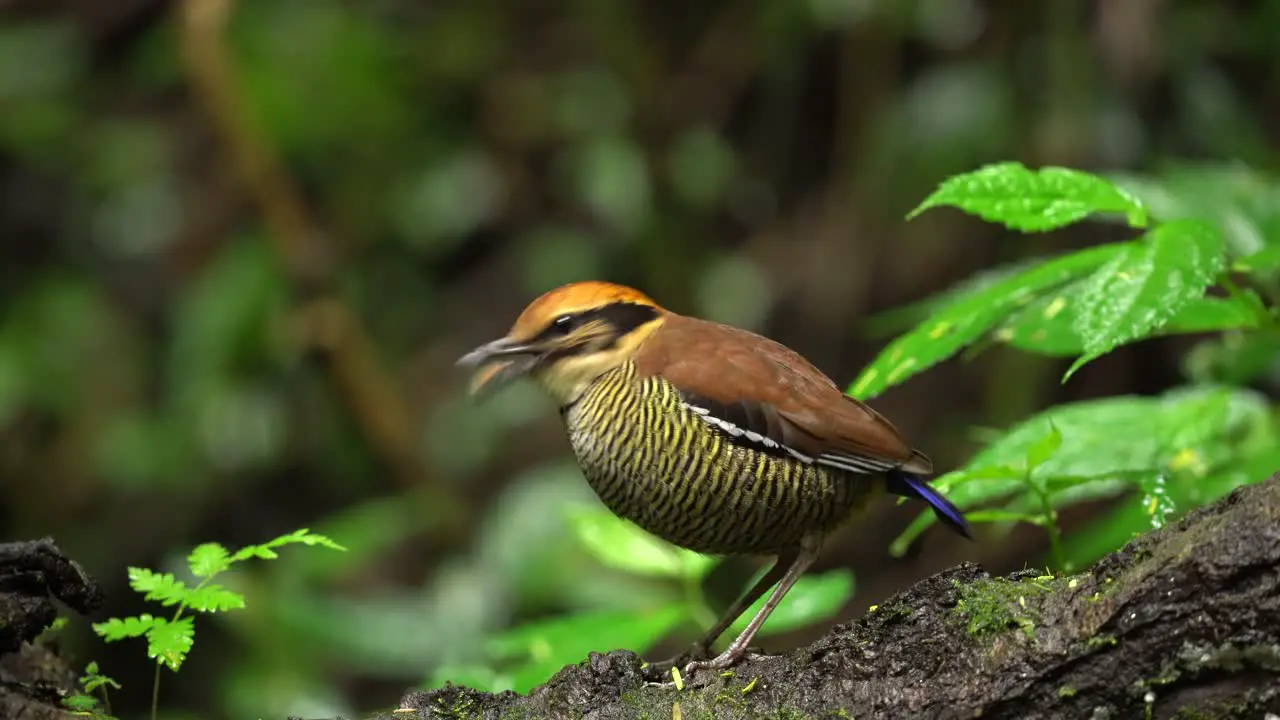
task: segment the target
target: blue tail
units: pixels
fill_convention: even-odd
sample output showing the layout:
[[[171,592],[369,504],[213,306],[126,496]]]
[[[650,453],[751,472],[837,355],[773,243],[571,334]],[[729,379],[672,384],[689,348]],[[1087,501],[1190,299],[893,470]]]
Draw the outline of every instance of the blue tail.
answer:
[[[941,494],[932,488],[920,476],[899,470],[894,470],[887,473],[887,491],[893,494],[924,501],[930,505],[938,519],[954,531],[972,540],[971,530],[961,511]]]

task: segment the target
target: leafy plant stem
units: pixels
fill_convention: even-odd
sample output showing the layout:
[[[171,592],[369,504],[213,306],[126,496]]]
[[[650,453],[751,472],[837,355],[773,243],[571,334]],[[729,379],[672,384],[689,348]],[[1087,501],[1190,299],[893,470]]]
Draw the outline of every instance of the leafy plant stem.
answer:
[[[1060,572],[1065,571],[1065,555],[1062,544],[1061,532],[1058,523],[1058,516],[1052,504],[1049,493],[1042,483],[1037,482],[1028,475],[1025,482],[1039,499],[1045,519],[1044,526],[1049,539],[1051,555],[1055,569]]]
[[[158,660],[155,665],[152,696],[151,703],[151,720],[155,720],[158,716],[158,707],[159,689],[161,677],[160,670],[161,666]]]
[[[151,720],[156,720],[158,716],[158,706],[159,688],[161,676],[160,669],[161,664],[159,659],[157,659],[153,683],[152,703],[151,712]],[[175,623],[181,618],[187,606],[185,599],[178,604],[171,621]],[[193,592],[197,592],[205,587],[211,579],[217,575],[217,573],[213,574],[200,580],[193,590]]]

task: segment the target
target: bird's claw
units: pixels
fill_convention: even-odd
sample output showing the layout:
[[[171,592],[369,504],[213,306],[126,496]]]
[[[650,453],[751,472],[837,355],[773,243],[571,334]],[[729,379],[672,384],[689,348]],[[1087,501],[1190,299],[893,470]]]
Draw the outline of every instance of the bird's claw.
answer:
[[[683,675],[687,678],[693,675],[700,670],[709,670],[724,671],[743,661],[755,661],[767,659],[771,656],[749,649],[736,650],[731,647],[716,657],[709,660],[694,660],[686,664],[682,670]]]

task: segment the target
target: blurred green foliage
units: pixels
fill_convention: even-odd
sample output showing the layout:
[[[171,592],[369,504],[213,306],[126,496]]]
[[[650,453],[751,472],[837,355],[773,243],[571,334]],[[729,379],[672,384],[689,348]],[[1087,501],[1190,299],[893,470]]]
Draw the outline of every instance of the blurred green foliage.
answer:
[[[970,219],[933,211],[908,224],[900,218],[941,179],[996,159],[1125,172],[1110,177],[1164,223],[1186,216],[1221,228],[1233,272],[1255,278],[1274,266],[1277,85],[1266,80],[1277,59],[1280,3],[991,3],[881,0],[681,4],[290,0],[233,3],[225,37],[236,114],[255,123],[309,217],[318,270],[301,272],[284,252],[195,71],[183,11],[201,2],[12,0],[0,14],[0,525],[10,537],[50,535],[106,584],[114,617],[144,612],[121,569],[134,565],[183,574],[186,549],[208,538],[239,546],[303,525],[343,541],[348,553],[309,553],[264,570],[249,565],[231,575],[248,607],[208,619],[201,647],[162,695],[164,717],[350,716],[446,665],[486,666],[490,639],[522,623],[636,606],[652,612],[686,602],[684,582],[606,567],[567,529],[561,508],[594,500],[567,456],[552,408],[530,388],[514,388],[480,408],[465,402],[452,359],[500,330],[530,297],[564,281],[598,276],[639,286],[673,309],[765,331],[845,382],[895,333],[983,287],[1086,244],[1102,254],[1045,281],[1046,290],[977,333],[966,362],[944,361],[876,401],[944,469],[955,468],[998,435],[972,440],[974,425],[1018,426],[1044,407],[1131,400],[1150,411],[1200,401],[1229,418],[1238,435],[1185,440],[1212,460],[1226,446],[1234,454],[1197,483],[1167,476],[1164,487],[1178,511],[1274,471],[1274,459],[1233,449],[1265,441],[1279,376],[1273,332],[1212,329],[1255,317],[1222,293],[1186,304],[1150,341],[1122,347],[1084,367],[1064,387],[1054,380],[1085,347],[1071,329],[1083,284],[1106,262],[1121,225],[1083,224],[1017,240]],[[826,547],[823,563],[857,568],[859,593],[846,614],[947,563],[976,558],[994,572],[1040,561],[1035,543],[953,544],[922,537],[920,556],[896,561],[883,551],[907,517],[874,511]],[[1152,521],[1144,498],[1159,488],[1150,472],[1110,487],[1063,518],[1065,555],[1084,563]],[[67,653],[111,669],[118,708],[144,709],[155,665],[128,643],[103,644],[81,623],[64,631]],[[336,301],[363,327],[373,359],[351,352],[324,314]],[[1036,472],[1044,474],[1082,442],[1055,416],[1063,444]],[[1142,453],[1175,456],[1182,439],[1150,436]],[[674,649],[693,628],[675,627],[657,649]],[[1022,462],[1026,448],[1010,445],[1000,464]],[[518,657],[490,669],[510,678]],[[390,391],[368,395],[369,376]],[[986,325],[977,309],[958,320]]]

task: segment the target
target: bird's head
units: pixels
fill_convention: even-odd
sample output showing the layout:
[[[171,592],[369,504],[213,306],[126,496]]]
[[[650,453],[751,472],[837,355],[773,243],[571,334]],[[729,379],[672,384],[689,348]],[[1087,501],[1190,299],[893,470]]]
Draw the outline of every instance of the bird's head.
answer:
[[[523,376],[530,376],[560,404],[572,403],[600,375],[624,363],[636,353],[645,339],[661,325],[667,312],[648,297],[634,289],[605,282],[588,281],[569,284],[547,292],[530,303],[516,320],[507,335],[477,348],[459,359],[458,364],[477,368],[469,385],[472,396],[486,394]]]

